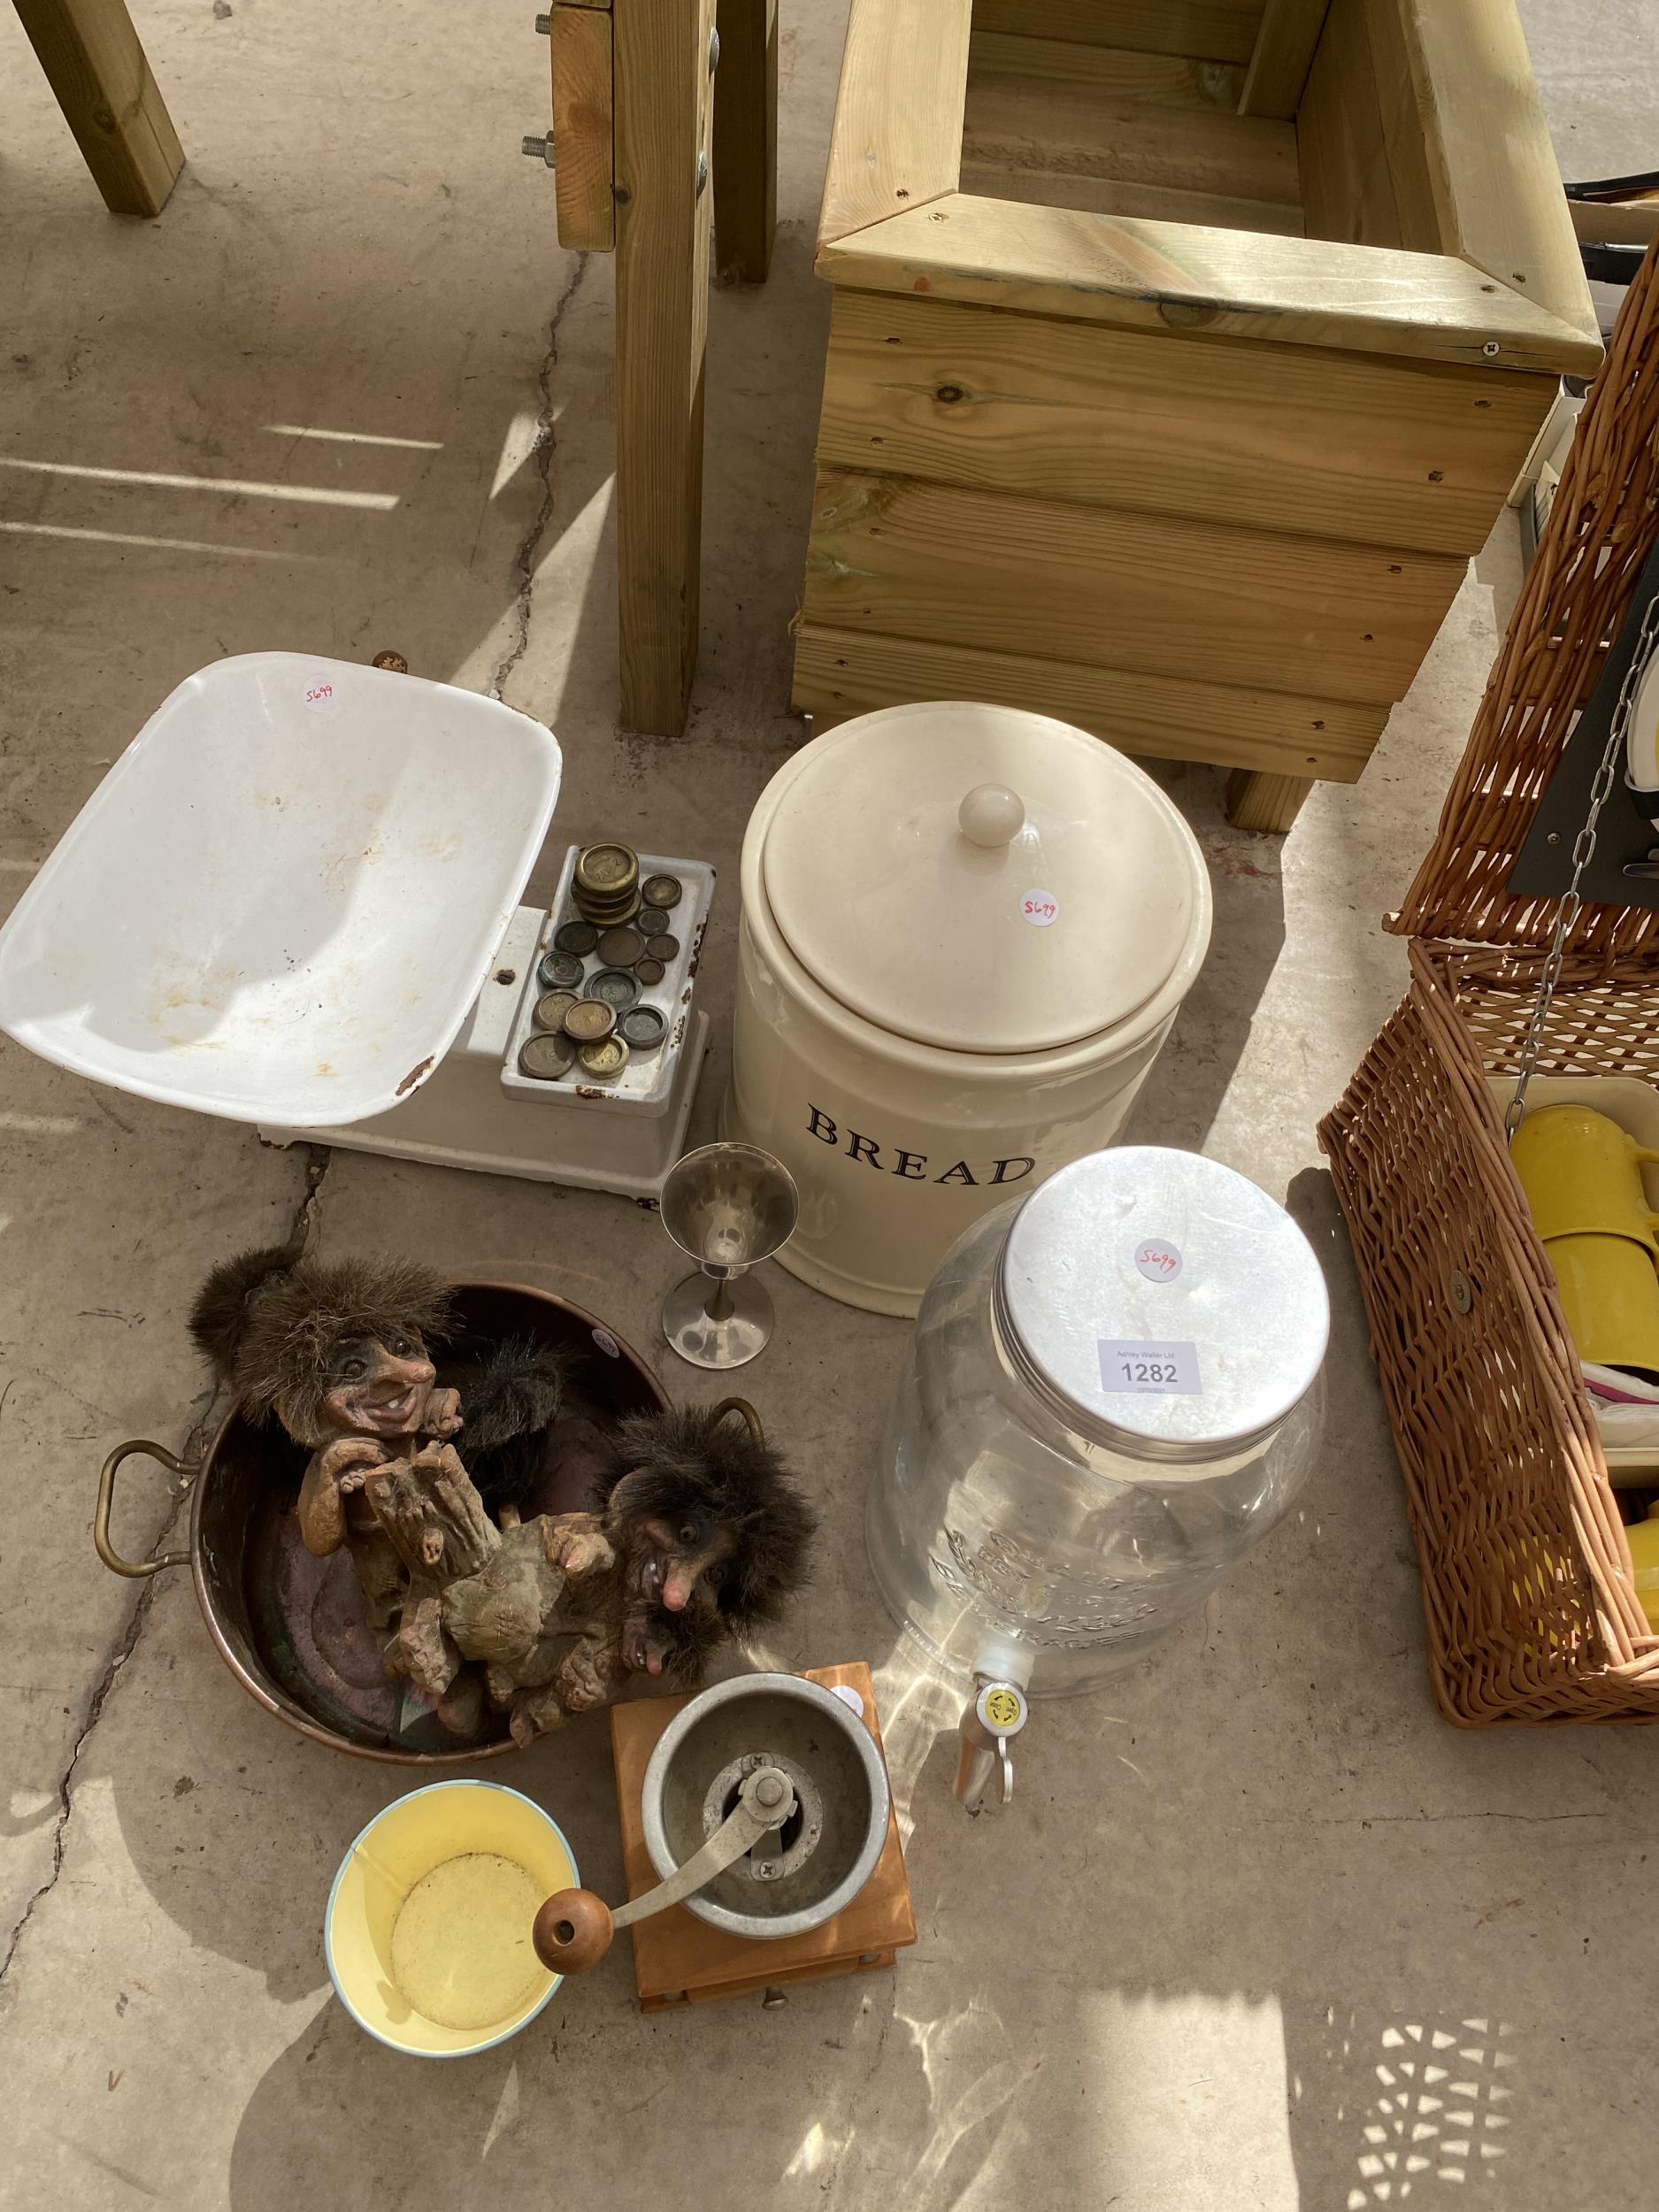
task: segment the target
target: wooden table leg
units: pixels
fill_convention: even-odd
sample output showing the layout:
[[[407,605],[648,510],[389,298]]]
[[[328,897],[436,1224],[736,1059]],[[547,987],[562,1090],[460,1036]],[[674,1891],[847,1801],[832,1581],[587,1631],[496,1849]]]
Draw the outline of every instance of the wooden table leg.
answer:
[[[1235,827],[1256,832],[1288,832],[1313,787],[1313,780],[1259,771],[1236,770],[1230,775],[1226,789],[1226,818]]]
[[[183,152],[123,0],[16,0],[17,10],[95,180],[111,211],[154,217],[162,210],[184,165]]]
[[[613,0],[617,211],[617,505],[622,722],[634,732],[677,736],[684,727],[697,648],[710,214],[707,173],[712,81],[709,63],[716,0]]]
[[[776,225],[778,69],[778,0],[717,0],[720,56],[716,81],[713,151],[716,267],[720,274],[758,284],[768,276]]]

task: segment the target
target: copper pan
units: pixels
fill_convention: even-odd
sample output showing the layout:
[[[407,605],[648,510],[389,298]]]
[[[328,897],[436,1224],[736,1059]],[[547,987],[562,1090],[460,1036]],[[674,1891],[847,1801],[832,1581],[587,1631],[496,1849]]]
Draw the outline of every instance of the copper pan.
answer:
[[[115,1573],[139,1578],[188,1563],[205,1625],[227,1665],[257,1702],[296,1731],[326,1747],[389,1763],[443,1768],[513,1749],[503,1714],[487,1712],[478,1738],[463,1743],[445,1734],[434,1717],[400,1728],[403,1686],[385,1681],[379,1645],[363,1621],[355,1571],[343,1550],[326,1562],[311,1559],[299,1540],[294,1509],[306,1455],[276,1425],[257,1425],[233,1407],[198,1463],[186,1463],[154,1441],[131,1440],[116,1448],[103,1468],[93,1536],[101,1559]],[[593,1315],[548,1293],[518,1285],[472,1283],[456,1287],[464,1341],[529,1336],[581,1356],[572,1389],[574,1409],[603,1428],[627,1413],[667,1410],[667,1396],[641,1356]],[[109,1533],[115,1477],[124,1459],[142,1453],[193,1481],[188,1548],[134,1563],[117,1554]]]

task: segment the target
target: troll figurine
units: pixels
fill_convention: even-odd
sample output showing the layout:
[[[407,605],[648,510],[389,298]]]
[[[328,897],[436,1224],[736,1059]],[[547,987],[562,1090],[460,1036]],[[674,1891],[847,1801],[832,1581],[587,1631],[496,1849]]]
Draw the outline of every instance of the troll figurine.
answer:
[[[611,1467],[599,1482],[602,1511],[541,1516],[495,1535],[472,1485],[422,1455],[392,1473],[406,1504],[397,1517],[381,1510],[411,1579],[391,1663],[431,1699],[448,1699],[466,1660],[482,1662],[490,1701],[509,1710],[511,1732],[521,1746],[574,1713],[612,1701],[636,1673],[679,1688],[700,1680],[708,1655],[724,1640],[768,1621],[803,1584],[814,1519],[747,1406],[731,1401],[721,1407],[629,1417],[616,1427]],[[486,1532],[477,1565],[457,1571],[441,1563],[465,1553],[480,1524]]]
[[[362,1586],[369,1624],[379,1631],[392,1625],[403,1598],[404,1568],[365,1490],[372,1469],[444,1448],[463,1425],[458,1393],[438,1387],[426,1342],[439,1339],[450,1324],[449,1292],[440,1276],[414,1262],[375,1257],[325,1262],[306,1257],[293,1245],[244,1253],[213,1270],[191,1308],[190,1329],[197,1347],[255,1421],[274,1415],[289,1435],[311,1452],[298,1501],[299,1525],[306,1549],[319,1557],[348,1546]]]
[[[471,1733],[488,1693],[522,1745],[572,1713],[611,1701],[635,1673],[679,1687],[695,1683],[718,1643],[768,1621],[803,1584],[815,1520],[746,1403],[636,1415],[605,1428],[570,1409],[567,1355],[529,1340],[510,1339],[449,1368],[442,1387],[428,1348],[455,1333],[448,1285],[419,1263],[380,1257],[322,1262],[289,1245],[242,1255],[212,1271],[196,1300],[189,1324],[196,1344],[253,1420],[274,1417],[309,1453],[296,1512],[304,1548],[319,1558],[349,1548],[372,1629],[384,1635],[388,1673],[405,1676],[455,1733]],[[518,1516],[532,1496],[574,1501],[588,1492],[594,1509]]]

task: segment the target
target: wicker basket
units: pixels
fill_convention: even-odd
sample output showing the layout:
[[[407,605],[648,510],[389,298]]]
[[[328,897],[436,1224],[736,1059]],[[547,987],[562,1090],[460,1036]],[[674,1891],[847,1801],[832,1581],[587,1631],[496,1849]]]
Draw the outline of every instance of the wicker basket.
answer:
[[[1410,937],[1411,988],[1319,1131],[1353,1242],[1421,1561],[1434,1695],[1448,1719],[1467,1725],[1555,1720],[1659,1719],[1659,1647],[1634,1594],[1629,1548],[1550,1268],[1508,1158],[1500,1111],[1486,1079],[1515,1072],[1556,909],[1503,890],[1514,860],[1659,533],[1659,248],[1653,250],[1627,298],[1430,852],[1392,929]],[[1537,1065],[1540,1075],[1635,1075],[1659,1084],[1659,914],[1587,904],[1578,918]]]

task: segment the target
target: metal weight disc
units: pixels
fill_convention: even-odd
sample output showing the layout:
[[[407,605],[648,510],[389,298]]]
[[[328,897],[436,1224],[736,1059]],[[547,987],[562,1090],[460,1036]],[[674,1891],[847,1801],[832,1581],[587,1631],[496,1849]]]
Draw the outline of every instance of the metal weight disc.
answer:
[[[633,1005],[639,995],[640,985],[634,973],[622,967],[607,967],[598,971],[588,979],[584,996],[610,1005],[619,1014]]]
[[[579,956],[554,949],[543,956],[538,965],[537,979],[545,990],[579,990],[583,974],[583,962]]]
[[[575,884],[584,892],[607,897],[633,888],[638,879],[638,858],[633,849],[618,842],[595,844],[580,852],[575,871]]]
[[[599,940],[597,950],[599,958],[608,969],[632,969],[645,950],[645,942],[639,932],[632,928],[618,927],[606,930]]]
[[[539,1033],[526,1041],[518,1056],[518,1071],[526,1076],[543,1080],[554,1080],[565,1075],[574,1064],[577,1048],[567,1036]]]
[[[583,1044],[579,1050],[578,1058],[582,1072],[591,1079],[604,1081],[614,1081],[626,1069],[630,1056],[628,1046],[618,1037],[613,1035],[596,1041]]]
[[[565,1033],[580,1044],[594,1043],[609,1038],[616,1027],[617,1015],[614,1008],[597,999],[584,999],[575,1002],[565,1016]]]
[[[666,1020],[657,1008],[642,1004],[633,1007],[621,1015],[618,1033],[634,1052],[649,1053],[660,1048],[666,1033]]]

